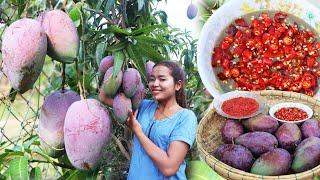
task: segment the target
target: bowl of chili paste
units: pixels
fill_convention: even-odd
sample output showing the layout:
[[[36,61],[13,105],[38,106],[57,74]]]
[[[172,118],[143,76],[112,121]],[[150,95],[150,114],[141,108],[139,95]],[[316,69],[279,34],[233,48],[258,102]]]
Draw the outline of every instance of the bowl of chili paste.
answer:
[[[197,48],[197,64],[199,73],[203,83],[214,98],[224,93],[236,90],[247,91],[256,91],[268,89],[297,92],[318,98],[320,97],[319,85],[320,81],[320,28],[319,24],[320,20],[320,10],[307,1],[301,0],[291,0],[285,1],[273,0],[263,1],[241,0],[231,0],[218,9],[206,22],[201,31]]]
[[[282,102],[284,103],[279,103],[272,106],[269,111],[270,116],[274,117],[276,119],[281,122],[292,123],[300,123],[305,121],[311,118],[313,114],[313,110],[308,106],[304,104],[300,103],[292,102]]]
[[[219,114],[225,117],[235,119],[242,119],[249,118],[255,116],[264,111],[265,107],[265,103],[263,98],[257,94],[253,93],[254,92],[240,91],[233,91],[224,94],[221,96],[214,99],[214,106],[218,114]]]

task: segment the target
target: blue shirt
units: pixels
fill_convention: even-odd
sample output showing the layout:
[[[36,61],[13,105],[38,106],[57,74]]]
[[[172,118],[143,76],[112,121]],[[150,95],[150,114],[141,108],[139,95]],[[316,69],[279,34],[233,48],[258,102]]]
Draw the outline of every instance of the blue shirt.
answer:
[[[177,112],[173,115],[164,119],[156,120],[154,115],[157,107],[157,103],[152,100],[144,100],[140,105],[137,119],[141,125],[143,131],[146,136],[148,136],[151,141],[163,150],[167,152],[169,146],[172,141],[182,141],[188,144],[190,148],[191,148],[195,139],[197,123],[197,119],[195,115],[192,111],[185,108]],[[166,179],[173,180],[177,179],[181,180],[186,179],[185,171],[186,165],[185,161],[182,162],[177,172],[174,176],[169,177],[165,177],[163,174],[153,162],[143,148],[136,136],[134,136],[133,141],[133,145],[132,154],[129,172],[128,176],[128,180],[161,180]]]

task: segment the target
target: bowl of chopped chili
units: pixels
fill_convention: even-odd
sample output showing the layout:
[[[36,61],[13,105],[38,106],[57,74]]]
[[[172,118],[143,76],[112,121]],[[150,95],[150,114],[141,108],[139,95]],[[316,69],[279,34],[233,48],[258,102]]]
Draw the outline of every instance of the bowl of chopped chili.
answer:
[[[320,68],[319,64],[320,54],[320,41],[319,37],[320,31],[320,9],[316,7],[308,1],[300,0],[288,0],[284,1],[274,0],[259,1],[247,0],[230,0],[212,14],[203,27],[200,34],[197,49],[197,63],[199,74],[205,87],[213,97],[217,97],[224,93],[236,90],[254,91],[257,90],[275,90],[299,92],[313,97],[320,98],[319,84],[320,82]]]
[[[269,111],[270,116],[274,117],[276,119],[281,122],[290,123],[300,123],[305,121],[311,118],[313,114],[313,110],[308,106],[304,104],[300,103],[292,102],[282,102],[284,103],[279,103],[272,106]]]
[[[263,98],[257,94],[253,93],[254,92],[242,91],[233,91],[224,94],[214,99],[214,104],[213,104],[218,114],[227,118],[238,119],[242,119],[249,118],[255,116],[259,114],[265,110],[265,102]]]

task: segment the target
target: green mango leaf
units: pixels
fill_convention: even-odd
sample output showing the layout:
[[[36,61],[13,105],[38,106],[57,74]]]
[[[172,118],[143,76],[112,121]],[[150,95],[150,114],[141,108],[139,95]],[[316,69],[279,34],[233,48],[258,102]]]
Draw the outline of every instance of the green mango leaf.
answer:
[[[31,136],[23,143],[23,147],[25,148],[29,148],[33,143],[34,145],[34,143],[38,138],[38,136],[34,135],[35,136]]]
[[[96,4],[98,4],[96,6],[96,10],[99,11],[100,10],[102,5],[104,2],[104,0],[98,0]]]
[[[3,174],[5,177],[4,179],[7,180],[12,180],[12,177],[11,179],[9,168],[7,168]]]
[[[46,154],[42,152],[43,151],[39,149],[36,149],[32,151],[40,155],[48,161],[51,162],[52,161],[50,156],[49,156]]]
[[[138,41],[136,45],[138,49],[142,52],[142,54],[150,59],[151,59],[156,62],[158,62],[165,59],[160,53],[148,44],[144,43],[145,42]]]
[[[188,180],[222,180],[224,179],[215,172],[205,163],[201,161],[189,161],[187,164],[186,174]]]
[[[161,11],[156,11],[154,14],[154,16],[159,16],[160,20],[161,18],[162,23],[167,24],[167,21],[168,17],[165,11],[159,10]]]
[[[138,36],[135,36],[132,38],[136,39],[136,40],[144,43],[147,44],[159,45],[168,44],[168,42],[164,40],[157,39],[155,38],[142,35]]]
[[[79,27],[81,23],[81,12],[79,8],[78,7],[74,7],[69,13],[69,16],[72,20],[76,27]]]
[[[66,172],[62,175],[64,176],[59,177],[58,180],[86,180],[86,178],[85,173],[80,171],[81,170],[70,170]]]
[[[5,174],[0,174],[0,180],[4,180],[8,179]]]
[[[145,0],[138,0],[138,11],[140,11],[143,7],[145,3]]]
[[[104,12],[105,14],[109,14],[109,10],[110,11],[112,6],[115,4],[115,0],[107,0],[107,2],[105,6]]]
[[[10,161],[9,165],[9,169],[10,175],[12,179],[13,180],[29,180],[28,165],[28,160],[24,157],[19,157],[21,158],[17,158]]]
[[[125,29],[120,28],[116,26],[111,26],[105,30],[108,32],[109,32],[113,33],[117,35],[123,36],[127,36],[131,35],[131,33]]]
[[[36,168],[32,168],[30,175],[30,180],[41,180],[42,178],[41,169],[38,167],[34,167]]]
[[[18,0],[18,15],[21,16],[21,14],[22,14],[24,10],[26,5],[25,0]]]
[[[112,77],[115,78],[116,76],[120,71],[124,62],[124,54],[122,50],[118,50],[120,51],[116,51],[113,53],[114,57],[114,61],[113,72]]]
[[[156,29],[162,29],[168,27],[167,25],[162,24],[160,25],[154,25],[148,26],[135,30],[131,33],[133,37],[134,36],[135,36],[143,34],[148,34]]]
[[[94,171],[89,171],[85,173],[85,179],[88,180],[96,180],[97,179],[98,171],[96,170]]]
[[[120,42],[107,47],[107,49],[106,47],[107,51],[111,52],[116,51],[122,50],[123,49],[127,46],[128,42],[126,41],[122,41]]]
[[[5,163],[7,161],[9,161],[13,159],[20,158],[22,156],[24,156],[24,153],[20,151],[10,151],[12,152],[7,152],[1,153],[0,158],[0,162]]]
[[[102,42],[98,44],[96,48],[95,56],[98,67],[101,61],[104,56],[104,54],[106,47],[106,43],[104,42]]]
[[[131,61],[133,64],[135,66],[142,76],[143,79],[146,80],[146,76],[145,63],[140,53],[140,51],[133,45],[131,44],[127,46],[126,51],[127,52],[129,56],[132,61]]]

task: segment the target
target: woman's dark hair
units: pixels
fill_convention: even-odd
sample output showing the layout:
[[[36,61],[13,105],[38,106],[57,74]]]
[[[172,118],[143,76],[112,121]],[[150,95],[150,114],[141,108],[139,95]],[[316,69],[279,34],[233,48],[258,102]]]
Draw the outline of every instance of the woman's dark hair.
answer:
[[[176,94],[176,100],[179,105],[184,108],[186,107],[186,97],[184,88],[185,86],[185,73],[181,66],[175,62],[173,61],[162,61],[158,63],[153,67],[159,66],[163,66],[167,67],[170,71],[170,75],[173,77],[174,81],[174,83],[178,83],[180,80],[181,84],[181,87],[179,91],[176,91],[175,96]]]

